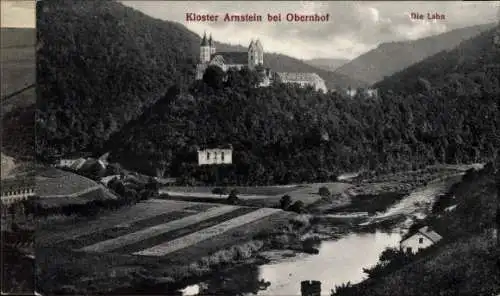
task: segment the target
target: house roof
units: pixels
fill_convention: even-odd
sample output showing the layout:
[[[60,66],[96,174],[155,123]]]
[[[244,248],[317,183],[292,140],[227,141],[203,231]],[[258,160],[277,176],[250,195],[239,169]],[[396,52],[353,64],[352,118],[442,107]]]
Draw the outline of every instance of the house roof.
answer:
[[[303,81],[307,81],[311,82],[319,80],[323,80],[322,79],[318,74],[314,73],[293,72],[276,72],[276,74],[280,80],[285,81],[291,82],[292,81],[298,81],[296,82]]]
[[[427,226],[423,226],[425,227],[422,227],[417,231],[412,234],[405,237],[400,241],[402,242],[417,234],[420,234],[426,237],[434,243],[436,243],[442,239],[442,236],[437,233],[431,229]]]
[[[244,65],[248,64],[248,53],[246,52],[220,52],[213,54],[212,57],[213,58],[218,55],[222,56],[225,64],[244,64]]]

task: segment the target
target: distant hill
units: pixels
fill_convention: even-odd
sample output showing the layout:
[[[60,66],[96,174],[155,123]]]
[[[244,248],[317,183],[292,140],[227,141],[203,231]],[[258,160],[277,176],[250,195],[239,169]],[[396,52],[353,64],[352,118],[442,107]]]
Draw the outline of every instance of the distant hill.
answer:
[[[449,50],[455,47],[461,42],[475,36],[489,29],[493,28],[496,24],[487,24],[457,29],[441,34],[412,41],[393,42],[385,43],[338,68],[335,73],[344,75],[371,84],[375,83],[409,66],[441,51],[445,50]]]
[[[0,28],[1,47],[0,51],[1,105],[0,111],[2,119],[2,151],[15,158],[16,161],[20,159],[32,159],[34,154],[34,105],[36,101],[35,82],[36,84],[36,57],[35,53],[36,33],[36,29],[26,28]],[[2,162],[2,171],[4,170],[4,163]]]
[[[384,92],[391,91],[397,93],[411,94],[416,93],[424,93],[442,89],[446,87],[456,89],[461,94],[475,94],[479,95],[483,92],[494,93],[500,93],[500,88],[499,84],[500,78],[500,52],[494,43],[495,29],[490,29],[474,37],[459,44],[456,48],[438,53],[401,71],[373,85]]]
[[[2,115],[19,105],[33,104],[36,99],[34,88],[36,72],[35,61],[36,30],[29,28],[1,28],[1,51],[0,58],[2,111]]]
[[[350,61],[347,59],[337,59],[323,58],[319,58],[317,59],[305,60],[304,62],[312,66],[325,70],[329,71],[333,71]]]
[[[0,34],[1,46],[2,49],[8,48],[29,47],[34,47],[36,43],[36,29],[32,28],[15,28],[4,27],[0,28],[1,36]]]

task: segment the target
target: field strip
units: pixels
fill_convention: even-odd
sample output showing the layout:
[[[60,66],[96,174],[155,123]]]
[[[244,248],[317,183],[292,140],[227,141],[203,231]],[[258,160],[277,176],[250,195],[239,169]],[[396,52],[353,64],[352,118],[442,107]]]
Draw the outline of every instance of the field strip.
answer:
[[[269,208],[262,208],[252,212],[232,219],[216,225],[168,242],[163,243],[141,251],[133,253],[134,255],[153,256],[163,256],[178,250],[185,248],[233,229],[271,215],[282,210]]]
[[[151,227],[145,229],[112,239],[104,241],[79,249],[80,251],[93,252],[104,252],[113,250],[124,246],[130,244],[136,243],[154,236],[170,231],[179,229],[199,222],[203,220],[218,216],[238,209],[240,207],[234,206],[222,206],[213,208],[203,212],[192,215],[173,221]]]
[[[198,231],[204,229],[217,225],[225,221],[247,214],[256,210],[256,208],[246,207],[241,207],[233,211],[208,219],[186,226],[176,230],[166,232],[149,238],[136,243],[129,244],[111,251],[114,253],[130,254],[136,252],[161,244],[165,242],[174,240],[176,239]],[[120,235],[116,235],[112,237],[118,237]],[[112,238],[111,236],[106,239]],[[175,219],[170,219],[171,221]],[[166,221],[161,223],[166,223]]]
[[[124,224],[115,226],[115,227],[94,232],[88,235],[80,236],[73,240],[66,240],[59,243],[59,246],[69,249],[79,249],[103,241],[129,234],[147,228],[179,219],[193,214],[192,212],[180,211],[175,211],[155,216],[150,218],[144,219],[131,223],[124,223]]]
[[[89,235],[96,232],[112,228],[124,223],[132,223],[166,213],[182,210],[185,208],[191,207],[197,203],[178,201],[153,199],[137,204],[130,208],[124,209],[119,211],[99,218],[90,222],[79,223],[79,225],[69,225],[66,231],[63,230],[54,232],[49,230],[45,231],[41,231],[37,230],[36,235],[36,239],[37,245],[51,244],[52,245],[67,240],[75,239],[82,236]]]

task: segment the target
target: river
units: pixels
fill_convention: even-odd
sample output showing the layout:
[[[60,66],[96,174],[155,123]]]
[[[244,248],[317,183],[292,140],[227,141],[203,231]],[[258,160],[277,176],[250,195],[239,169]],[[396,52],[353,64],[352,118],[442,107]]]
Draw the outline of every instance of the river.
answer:
[[[218,274],[212,279],[202,283],[186,287],[183,291],[183,295],[198,295],[202,290],[208,294],[227,295],[243,295],[241,293],[248,295],[300,295],[301,280],[314,280],[321,281],[321,295],[330,295],[331,290],[337,285],[348,282],[355,283],[362,281],[365,276],[362,269],[375,265],[381,252],[388,247],[397,247],[401,238],[402,227],[409,225],[400,225],[387,232],[376,231],[372,233],[350,233],[335,241],[322,241],[319,246],[319,255],[302,254],[283,260],[259,266],[247,266],[234,270],[228,274]],[[382,213],[378,213],[371,217],[363,224],[369,224],[384,220],[404,216],[410,219],[423,218],[432,204],[433,198],[444,192],[454,183],[459,180],[458,176],[443,181],[437,182],[415,190],[399,202],[392,206]],[[268,282],[267,286],[261,283]]]

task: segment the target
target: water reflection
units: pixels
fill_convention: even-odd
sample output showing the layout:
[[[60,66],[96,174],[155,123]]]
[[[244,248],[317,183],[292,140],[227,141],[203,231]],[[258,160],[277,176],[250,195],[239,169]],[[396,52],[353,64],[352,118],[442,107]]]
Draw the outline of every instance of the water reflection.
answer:
[[[214,296],[212,295],[224,296],[255,295],[269,287],[270,283],[261,277],[259,273],[259,267],[255,265],[245,265],[236,267],[224,272],[216,273],[204,282],[189,286],[185,288],[181,291],[183,296],[193,295]]]
[[[401,237],[399,233],[384,233],[378,231],[374,233],[354,234],[350,234],[339,240],[326,242],[321,243],[318,255],[311,255],[303,256],[299,259],[295,258],[293,260],[272,264],[264,265],[260,267],[260,277],[265,278],[271,282],[270,286],[267,290],[258,292],[258,295],[300,295],[301,281],[308,280],[317,280],[322,282],[322,291],[321,295],[330,295],[330,291],[335,286],[350,281],[351,283],[358,282],[364,279],[365,275],[361,269],[375,265],[381,252],[387,247],[392,247],[397,246]]]

